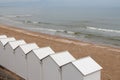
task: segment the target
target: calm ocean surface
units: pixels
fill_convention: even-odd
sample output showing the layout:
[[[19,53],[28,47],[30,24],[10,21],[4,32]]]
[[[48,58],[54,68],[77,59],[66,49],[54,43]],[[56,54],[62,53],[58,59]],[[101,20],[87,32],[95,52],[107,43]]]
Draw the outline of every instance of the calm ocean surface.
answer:
[[[120,7],[104,7],[106,6],[98,7],[91,7],[79,6],[71,5],[73,6],[59,5],[61,4],[57,5],[49,5],[49,3],[47,2],[41,1],[43,2],[33,2],[9,3],[0,3],[0,23],[2,24],[6,24],[14,26],[19,27],[30,30],[38,32],[41,32],[55,35],[59,35],[65,37],[71,38],[73,39],[77,39],[82,41],[95,43],[102,44],[106,44],[108,45],[120,47]]]

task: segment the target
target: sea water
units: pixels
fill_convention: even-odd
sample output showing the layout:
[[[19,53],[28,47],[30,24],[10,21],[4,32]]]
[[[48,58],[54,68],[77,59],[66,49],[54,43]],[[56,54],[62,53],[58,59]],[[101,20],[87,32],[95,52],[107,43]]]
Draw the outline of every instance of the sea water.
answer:
[[[46,1],[40,1],[38,2],[19,2],[21,3],[16,2],[4,3],[0,3],[0,23],[2,24],[6,24],[34,31],[39,32],[66,37],[83,41],[88,42],[96,43],[100,44],[104,44],[114,46],[120,47],[120,7],[112,7],[100,6],[96,7],[92,6],[88,7],[82,5],[77,6],[73,5],[67,5],[67,6],[62,3],[57,4],[57,3],[52,4]]]

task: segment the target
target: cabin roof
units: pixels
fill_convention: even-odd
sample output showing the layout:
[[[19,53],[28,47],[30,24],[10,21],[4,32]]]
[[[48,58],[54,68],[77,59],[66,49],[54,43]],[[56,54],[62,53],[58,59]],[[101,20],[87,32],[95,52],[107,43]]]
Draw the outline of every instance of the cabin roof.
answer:
[[[27,43],[23,40],[16,40],[18,41],[14,41],[8,42],[8,45],[9,43],[13,50],[14,49],[16,48],[20,45],[25,44]]]
[[[98,64],[90,57],[89,56],[75,61],[73,62],[72,62],[77,69],[84,75],[87,75],[94,72],[98,71],[102,69],[102,67]]]
[[[56,53],[49,47],[45,47],[41,48],[32,50],[37,57],[41,60],[51,54]]]
[[[76,59],[67,51],[63,51],[65,52],[60,52],[53,55],[50,55],[53,60],[60,66],[62,66]]]
[[[36,49],[39,48],[37,44],[35,43],[29,43],[31,44],[26,44],[18,46],[23,50],[23,52],[26,54],[32,50],[32,49]]]
[[[7,38],[7,36],[5,35],[0,35],[0,38]]]
[[[7,42],[11,41],[15,41],[16,39],[13,37],[8,37],[10,38],[6,38],[0,39],[0,40],[3,45],[3,46],[7,44]]]

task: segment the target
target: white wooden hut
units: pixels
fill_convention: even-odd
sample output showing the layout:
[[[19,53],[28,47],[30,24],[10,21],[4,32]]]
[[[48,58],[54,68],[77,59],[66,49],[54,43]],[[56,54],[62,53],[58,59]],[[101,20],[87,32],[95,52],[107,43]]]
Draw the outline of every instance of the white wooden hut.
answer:
[[[61,67],[66,64],[67,64],[72,61],[76,59],[67,51],[65,51],[63,52],[58,53],[51,55],[50,55],[44,59],[43,60],[43,77],[44,79],[42,80],[61,80],[62,78],[61,72],[62,73]]]
[[[42,60],[49,55],[55,53],[50,47],[45,47],[41,48],[32,50],[29,54],[28,52],[27,56],[28,68],[28,80],[43,80],[43,71],[42,64]]]
[[[62,67],[62,80],[101,80],[101,71],[102,67],[98,64],[90,57],[87,57],[80,59],[70,63]]]
[[[7,36],[5,35],[0,35],[0,39],[7,38]],[[2,50],[1,49],[3,49],[3,46],[1,44],[0,46],[0,57],[2,53]],[[0,66],[1,64],[1,56],[0,58]]]
[[[0,35],[0,39],[4,39],[8,37],[5,35]],[[1,46],[0,45],[0,47],[1,47]]]
[[[0,35],[0,39],[4,39],[8,37],[5,35]],[[2,47],[3,47],[2,43],[1,42],[0,48]],[[1,53],[1,49],[0,49],[0,53]]]
[[[25,44],[27,43],[23,40],[16,40],[18,41],[13,41],[9,42],[5,45],[6,59],[6,63],[5,67],[10,70],[10,71],[15,72],[15,65],[16,67],[15,62],[15,53],[14,55],[15,51],[14,53],[15,48],[16,48],[20,45]]]
[[[27,58],[26,54],[30,52],[31,50],[39,48],[35,43],[29,43],[31,44],[26,44],[18,46],[15,50],[15,54],[16,64],[15,62],[16,66],[16,72],[15,70],[16,74],[17,74],[26,80],[28,80],[27,77]]]
[[[5,47],[4,47],[7,43],[7,42],[11,41],[15,41],[16,39],[12,37],[8,38],[1,38],[0,41],[0,63],[4,68],[6,63],[6,57],[7,59],[5,51]]]
[[[7,36],[5,35],[0,35],[0,38],[7,38]]]

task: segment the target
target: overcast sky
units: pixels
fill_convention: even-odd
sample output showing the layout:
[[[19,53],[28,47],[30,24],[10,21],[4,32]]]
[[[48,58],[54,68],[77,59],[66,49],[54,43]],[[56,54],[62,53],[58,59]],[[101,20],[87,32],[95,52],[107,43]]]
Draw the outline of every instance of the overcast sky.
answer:
[[[39,0],[0,0],[0,2],[15,2],[26,1],[41,1]]]
[[[25,2],[29,1],[27,2],[33,1],[37,1],[49,4],[54,4],[58,5],[62,4],[67,5],[96,5],[109,6],[120,6],[120,0],[0,0],[0,2]]]

